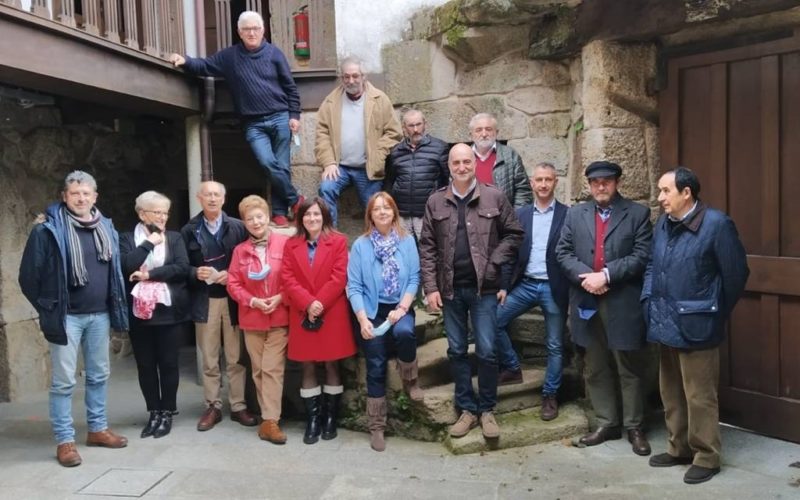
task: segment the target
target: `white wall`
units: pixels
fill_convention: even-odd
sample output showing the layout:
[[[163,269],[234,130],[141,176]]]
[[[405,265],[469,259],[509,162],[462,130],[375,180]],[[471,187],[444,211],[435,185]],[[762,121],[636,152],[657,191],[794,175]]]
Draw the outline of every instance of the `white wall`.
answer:
[[[411,15],[422,7],[442,5],[449,0],[336,0],[335,5],[337,43],[337,53],[340,58],[346,55],[356,55],[365,61],[367,71],[375,73],[383,71],[381,60],[381,48],[384,44],[399,41],[404,31],[409,28]]]

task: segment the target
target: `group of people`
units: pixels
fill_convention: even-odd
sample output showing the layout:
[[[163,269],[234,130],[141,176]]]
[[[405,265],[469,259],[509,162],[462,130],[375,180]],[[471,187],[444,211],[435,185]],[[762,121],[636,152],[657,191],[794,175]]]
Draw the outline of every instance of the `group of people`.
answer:
[[[367,82],[360,60],[346,57],[340,66],[341,84],[324,100],[317,115],[315,155],[323,174],[318,196],[306,200],[292,184],[289,156],[290,135],[299,131],[299,96],[283,53],[263,39],[263,19],[255,12],[244,12],[237,21],[242,42],[203,60],[174,54],[171,61],[194,74],[225,76],[254,154],[270,177],[272,208],[261,196],[247,195],[239,205],[239,220],[224,213],[225,189],[219,182],[205,181],[197,194],[202,210],[178,232],[166,231],[171,200],[153,190],[141,194],[134,203],[140,222],[121,237],[95,206],[97,186],[90,174],[76,170],[65,178],[62,201],[48,208],[45,221],[34,228],[24,252],[20,273],[21,289],[40,314],[40,325],[51,345],[53,372],[50,407],[59,464],[79,465],[70,410],[78,348],[83,349],[86,366],[87,445],[123,447],[128,441],[107,428],[104,392],[108,375],[108,329],[129,330],[149,417],[141,437],[168,435],[176,411],[178,326],[192,319],[202,357],[205,408],[196,429],[212,429],[222,418],[220,351],[225,353],[231,420],[258,428],[258,437],[280,445],[287,440],[279,425],[286,358],[303,363],[301,394],[307,415],[304,443],[334,438],[343,387],[337,361],[354,355],[359,343],[366,359],[367,414],[371,448],[385,450],[387,363],[395,354],[404,389],[413,402],[424,399],[418,381],[413,306],[420,289],[430,311],[442,310],[459,416],[448,432],[457,439],[479,425],[487,440],[501,436],[494,413],[498,385],[523,382],[522,367],[506,330],[514,318],[538,305],[545,316],[547,363],[540,416],[545,421],[557,418],[563,361],[564,329],[568,316],[571,336],[585,360],[586,385],[599,426],[579,440],[588,447],[621,437],[624,429],[636,455],[652,453],[643,428],[647,341],[661,344],[660,386],[669,434],[668,452],[650,457],[652,467],[692,464],[684,478],[687,483],[705,482],[720,470],[717,392],[720,344],[724,338],[724,324],[749,277],[744,250],[730,218],[700,202],[698,177],[682,166],[660,176],[658,200],[665,212],[652,229],[650,209],[619,194],[620,165],[598,160],[585,168],[591,198],[570,208],[556,200],[557,170],[551,163],[536,164],[529,176],[517,151],[499,142],[496,117],[480,112],[468,122],[472,144],[449,144],[427,134],[424,113],[407,109],[398,121],[387,96]],[[347,238],[336,230],[338,196],[352,183],[365,210],[365,229],[347,253]],[[248,412],[244,398],[245,369],[239,362],[241,329],[261,410],[260,418]],[[476,346],[478,390],[475,394],[467,351],[470,329]],[[287,226],[294,217],[296,235],[289,238],[270,229]]]

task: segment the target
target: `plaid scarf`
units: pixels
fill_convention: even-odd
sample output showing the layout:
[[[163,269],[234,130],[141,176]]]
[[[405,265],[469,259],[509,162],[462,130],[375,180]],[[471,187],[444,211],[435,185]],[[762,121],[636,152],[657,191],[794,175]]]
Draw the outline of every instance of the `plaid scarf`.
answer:
[[[83,249],[77,233],[76,228],[93,229],[93,237],[97,254],[98,260],[102,262],[111,262],[112,248],[110,235],[101,222],[102,215],[96,207],[91,208],[92,219],[88,221],[78,220],[63,204],[60,209],[60,214],[63,224],[66,229],[65,234],[70,266],[70,282],[73,287],[82,287],[88,283],[88,274],[85,266]]]

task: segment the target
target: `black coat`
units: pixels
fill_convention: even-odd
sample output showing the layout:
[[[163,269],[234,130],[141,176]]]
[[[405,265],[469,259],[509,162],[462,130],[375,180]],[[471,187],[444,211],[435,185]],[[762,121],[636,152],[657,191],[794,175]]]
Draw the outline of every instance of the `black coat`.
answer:
[[[556,253],[556,246],[558,242],[568,208],[565,204],[556,201],[546,251],[546,265],[549,284],[555,301],[561,311],[566,315],[569,297],[569,282],[566,278],[557,260]],[[532,240],[533,205],[529,204],[517,209],[516,213],[525,234],[523,241],[519,249],[516,261],[513,265],[509,264],[504,267],[502,283],[504,289],[509,291],[518,284],[522,279],[529,260]]]
[[[120,237],[120,251],[122,259],[122,268],[127,284],[127,294],[131,312],[131,323],[132,329],[143,324],[152,325],[167,325],[181,323],[190,319],[189,312],[190,301],[186,282],[189,270],[189,263],[184,244],[180,234],[174,231],[166,231],[166,238],[167,247],[164,265],[153,269],[149,271],[150,280],[167,283],[171,296],[172,305],[168,307],[158,303],[154,311],[152,318],[148,320],[142,320],[133,316],[131,291],[137,282],[131,282],[128,278],[131,274],[139,269],[155,246],[147,240],[140,245],[136,247],[133,232],[123,233]]]
[[[387,159],[385,189],[391,194],[398,206],[400,214],[405,217],[423,217],[425,210],[425,205],[430,195],[439,188],[448,185],[449,181],[448,155],[450,146],[446,142],[426,134],[421,140],[416,149],[412,150],[406,138],[393,147]]]
[[[203,240],[199,233],[203,219],[202,211],[181,228],[181,235],[185,244],[190,266],[188,282],[191,293],[191,319],[195,322],[204,323],[208,322],[209,286],[205,282],[197,279],[197,268],[206,265],[205,255],[206,251],[203,245]],[[242,222],[238,219],[228,216],[224,211],[221,215],[222,219],[222,229],[221,244],[225,252],[224,263],[224,269],[228,269],[235,247],[247,238],[247,232]],[[238,325],[238,305],[228,296],[229,313],[233,327]]]

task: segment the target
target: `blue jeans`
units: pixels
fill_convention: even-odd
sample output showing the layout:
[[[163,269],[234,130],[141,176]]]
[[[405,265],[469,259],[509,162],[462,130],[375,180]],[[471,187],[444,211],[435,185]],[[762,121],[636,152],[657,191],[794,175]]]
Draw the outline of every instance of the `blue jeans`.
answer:
[[[497,299],[496,294],[477,295],[477,288],[455,288],[453,300],[443,299],[443,308],[444,324],[448,342],[448,355],[455,384],[455,405],[458,410],[466,410],[474,414],[478,414],[493,410],[496,404],[498,370],[495,352],[496,336],[496,317]],[[478,397],[476,401],[471,378],[471,368],[467,353],[468,347],[468,314],[471,321],[478,361]]]
[[[387,344],[392,341],[386,337],[392,336],[398,359],[405,362],[415,361],[417,344],[415,334],[415,316],[412,308],[396,324],[392,326],[386,334],[366,340],[358,334],[365,357],[367,376],[367,395],[371,398],[379,398],[385,396],[386,382],[386,371],[389,354]],[[380,304],[375,318],[371,320],[373,326],[377,326],[384,322],[388,314],[395,308],[397,304]]]
[[[272,214],[286,216],[289,208],[298,201],[298,194],[291,181],[291,170],[290,155],[291,133],[289,127],[289,112],[279,112],[247,121],[245,125],[245,136],[258,162],[265,171],[269,180],[271,193]]]
[[[76,372],[79,346],[83,351],[85,369],[85,402],[89,432],[102,431],[108,427],[106,413],[107,383],[110,374],[109,353],[109,341],[110,321],[108,313],[93,313],[66,316],[67,345],[49,344],[52,368],[52,380],[49,392],[49,408],[51,424],[57,444],[61,444],[75,441],[72,413],[72,396],[76,383]]]
[[[365,208],[370,197],[381,190],[383,182],[382,180],[369,180],[365,168],[352,168],[339,165],[339,177],[335,180],[322,180],[319,190],[319,195],[327,204],[332,216],[334,226],[337,226],[338,215],[337,205],[339,196],[344,189],[351,184],[355,185],[362,208]]]
[[[547,366],[543,391],[544,395],[556,395],[561,384],[562,364],[563,327],[565,320],[564,314],[556,304],[548,281],[525,278],[507,295],[504,305],[498,305],[497,314],[497,326],[498,330],[497,343],[498,361],[501,369],[511,370],[515,371],[520,369],[520,363],[507,332],[507,328],[511,321],[529,309],[538,305],[542,310],[545,320],[546,334]]]

